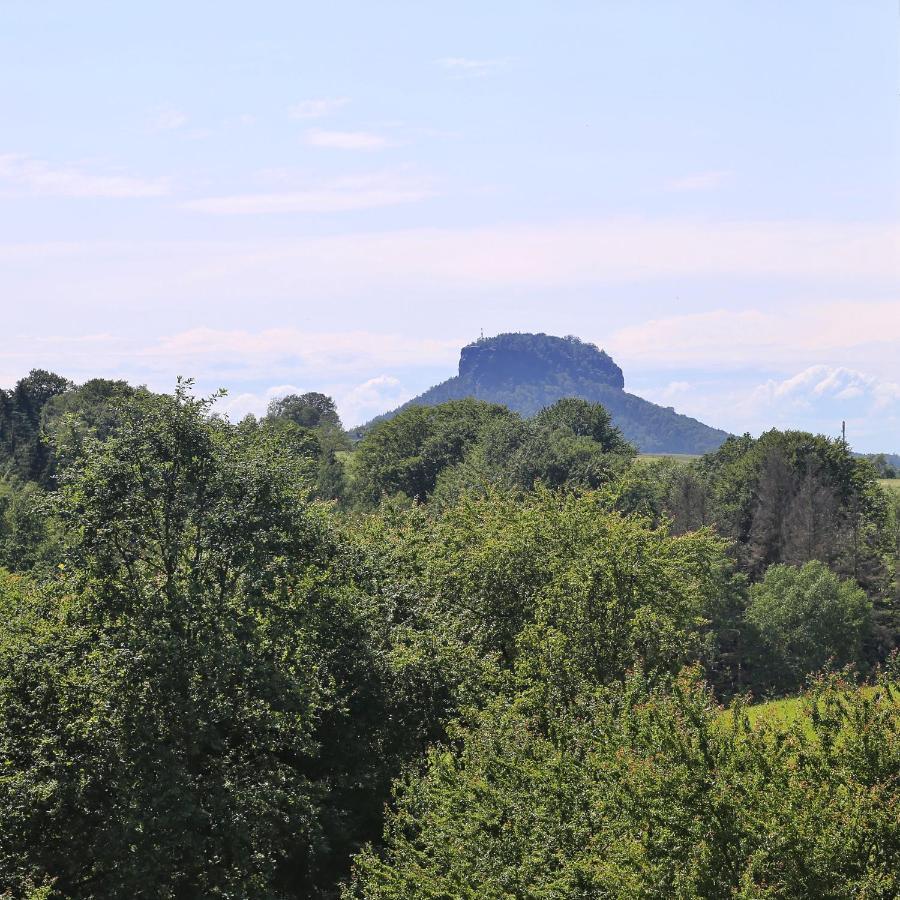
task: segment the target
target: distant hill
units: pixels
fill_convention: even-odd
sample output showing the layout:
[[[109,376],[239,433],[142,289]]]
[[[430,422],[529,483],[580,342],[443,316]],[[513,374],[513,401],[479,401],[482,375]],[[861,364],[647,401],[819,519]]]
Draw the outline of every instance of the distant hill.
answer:
[[[623,372],[609,355],[595,346],[571,336],[562,338],[543,334],[509,333],[478,341],[462,348],[457,375],[433,387],[397,409],[377,418],[370,424],[393,415],[411,405],[434,405],[450,400],[469,397],[502,404],[524,416],[530,416],[564,397],[576,397],[603,404],[627,439],[645,453],[678,453],[701,454],[715,449],[728,437],[727,433],[675,412],[671,407],[662,407],[625,391]]]

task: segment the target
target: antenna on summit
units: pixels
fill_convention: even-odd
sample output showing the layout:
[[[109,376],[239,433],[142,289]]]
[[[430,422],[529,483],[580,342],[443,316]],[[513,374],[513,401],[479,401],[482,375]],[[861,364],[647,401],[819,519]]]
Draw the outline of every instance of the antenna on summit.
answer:
[[[480,331],[480,340],[484,340],[484,336],[483,327]]]

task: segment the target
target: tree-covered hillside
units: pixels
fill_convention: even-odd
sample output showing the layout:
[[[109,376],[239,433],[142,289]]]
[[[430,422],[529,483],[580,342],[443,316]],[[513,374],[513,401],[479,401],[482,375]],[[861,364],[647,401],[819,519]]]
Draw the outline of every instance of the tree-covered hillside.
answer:
[[[479,341],[462,348],[458,374],[411,400],[399,409],[415,405],[436,405],[450,400],[472,398],[503,405],[523,416],[531,416],[566,396],[603,404],[626,439],[644,453],[704,453],[715,449],[726,439],[727,433],[626,392],[622,371],[605,352],[572,336],[562,338],[541,334],[510,333]],[[395,415],[395,411],[375,420]]]

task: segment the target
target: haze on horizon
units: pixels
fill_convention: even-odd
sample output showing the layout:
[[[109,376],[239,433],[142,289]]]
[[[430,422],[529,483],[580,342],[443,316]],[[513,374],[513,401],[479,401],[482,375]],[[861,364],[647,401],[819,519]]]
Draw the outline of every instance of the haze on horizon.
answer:
[[[900,62],[898,9],[894,2],[608,2],[459,4],[440,9],[424,4],[159,3],[146,7],[88,0],[78,5],[13,1],[0,9],[0,388],[41,366],[78,381],[103,375],[171,391],[177,375],[194,376],[201,391],[229,388],[224,408],[234,416],[264,410],[269,397],[290,391],[320,390],[335,396],[346,425],[358,424],[454,374],[460,347],[478,336],[514,331],[574,334],[607,350],[624,370],[627,390],[733,432],[795,427],[834,435],[845,418],[851,443],[860,451],[900,451]]]

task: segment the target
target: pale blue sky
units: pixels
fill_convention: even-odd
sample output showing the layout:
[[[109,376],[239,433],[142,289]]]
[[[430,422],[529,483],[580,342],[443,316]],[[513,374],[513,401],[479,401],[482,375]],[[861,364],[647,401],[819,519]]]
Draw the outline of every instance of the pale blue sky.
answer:
[[[0,386],[41,364],[78,380],[103,374],[170,389],[177,374],[194,375],[202,389],[228,386],[230,412],[261,411],[270,395],[293,388],[332,391],[348,424],[358,423],[454,373],[459,346],[483,332],[530,330],[577,334],[606,348],[624,368],[628,389],[735,432],[793,425],[834,434],[845,417],[858,449],[900,450],[900,23],[896,0],[594,2],[168,3],[0,1]]]

